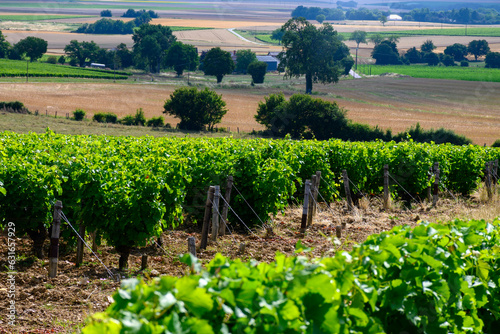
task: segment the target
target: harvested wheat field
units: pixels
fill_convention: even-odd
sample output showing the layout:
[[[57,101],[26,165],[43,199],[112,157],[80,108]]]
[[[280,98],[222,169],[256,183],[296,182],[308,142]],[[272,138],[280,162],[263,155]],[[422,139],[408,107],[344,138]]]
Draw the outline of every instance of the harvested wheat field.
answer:
[[[318,92],[321,98],[334,101],[348,110],[348,117],[357,122],[365,123],[385,129],[391,128],[393,133],[402,131],[419,122],[424,128],[447,128],[470,138],[477,144],[490,144],[500,137],[500,83],[473,82],[406,78],[379,77],[368,79],[342,81],[336,85],[315,85],[313,90]],[[120,117],[134,113],[139,108],[143,108],[147,118],[162,115],[163,104],[176,87],[171,85],[155,84],[69,83],[60,84],[48,83],[32,83],[28,84],[2,83],[0,87],[0,100],[5,101],[20,100],[30,109],[53,115],[57,111],[61,116],[82,107],[90,115],[97,112],[114,112]],[[226,102],[229,110],[219,126],[248,131],[262,128],[254,119],[258,103],[271,92],[278,92],[278,89],[224,88],[216,89]],[[290,95],[303,88],[296,85],[285,90],[286,95]],[[177,120],[171,117],[166,117],[166,122],[176,124]]]

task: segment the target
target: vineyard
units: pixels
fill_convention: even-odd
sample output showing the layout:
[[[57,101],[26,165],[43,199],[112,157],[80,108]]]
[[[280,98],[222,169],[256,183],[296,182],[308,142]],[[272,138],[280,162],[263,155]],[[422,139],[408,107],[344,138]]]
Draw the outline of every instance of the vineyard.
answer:
[[[29,64],[28,72],[30,77],[63,77],[84,78],[107,79],[111,79],[124,80],[128,78],[128,73],[121,71],[115,71],[117,72],[103,70],[89,69],[76,67],[33,62]],[[0,59],[0,77],[26,77],[27,65],[25,61],[10,60],[4,59]]]
[[[483,174],[485,163],[500,158],[500,150],[488,147],[421,144],[411,142],[393,143],[374,142],[370,143],[345,142],[333,140],[327,142],[280,140],[240,140],[228,138],[151,138],[57,135],[48,130],[44,135],[6,133],[0,134],[0,179],[3,183],[0,196],[1,222],[15,222],[17,231],[22,234],[27,233],[33,241],[34,250],[40,257],[47,230],[52,220],[52,207],[57,199],[63,201],[64,211],[69,220],[85,226],[88,232],[94,232],[121,253],[120,266],[125,265],[132,247],[144,246],[151,237],[159,236],[162,230],[176,228],[186,217],[193,221],[201,221],[208,187],[212,185],[224,185],[227,177],[232,174],[238,192],[230,201],[234,210],[228,220],[233,223],[233,228],[260,225],[291,203],[300,201],[304,181],[317,171],[322,171],[319,190],[325,200],[333,201],[343,195],[340,187],[342,170],[347,170],[356,193],[371,196],[380,195],[383,188],[384,165],[388,164],[394,182],[391,191],[394,196],[406,198],[408,193],[414,200],[422,199],[433,180],[429,175],[429,167],[438,161],[440,170],[440,186],[442,190],[466,195],[475,190]]]

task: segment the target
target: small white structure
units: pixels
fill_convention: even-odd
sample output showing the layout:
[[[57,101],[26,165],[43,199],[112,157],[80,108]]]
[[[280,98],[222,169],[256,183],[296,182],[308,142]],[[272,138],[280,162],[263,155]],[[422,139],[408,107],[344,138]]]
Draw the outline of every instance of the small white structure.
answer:
[[[403,20],[402,17],[396,14],[392,14],[387,17],[388,21],[401,21]]]
[[[104,69],[106,68],[105,64],[95,63],[91,63],[90,66],[92,68]]]

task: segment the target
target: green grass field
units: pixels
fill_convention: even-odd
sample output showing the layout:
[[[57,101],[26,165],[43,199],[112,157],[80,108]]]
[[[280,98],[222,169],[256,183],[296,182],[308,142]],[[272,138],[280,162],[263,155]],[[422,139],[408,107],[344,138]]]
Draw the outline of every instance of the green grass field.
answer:
[[[126,79],[129,77],[123,73],[125,72],[118,72],[115,77],[112,71],[106,71],[67,66],[63,65],[56,65],[37,62],[29,63],[29,77],[56,77],[63,78],[67,77],[80,78],[111,79]],[[26,61],[19,61],[3,59],[0,59],[0,77],[26,77],[27,63]]]
[[[186,2],[163,2],[164,6],[152,6],[145,4],[144,8],[148,10],[186,10],[191,10],[195,7],[197,10],[216,11],[216,8],[207,6],[202,7],[198,7]],[[90,6],[94,9],[122,9],[126,10],[134,6],[131,5],[124,5],[102,4],[87,4],[79,3],[57,2],[57,8],[66,9],[86,9]],[[46,8],[47,4],[44,2],[35,3],[33,2],[24,2],[20,1],[18,2],[4,2],[0,3],[0,9],[5,8]],[[181,5],[186,4],[186,7]]]
[[[64,19],[85,18],[91,17],[93,16],[83,15],[0,15],[0,20],[3,21],[34,21],[51,20]]]
[[[358,66],[358,72],[368,75],[380,75],[386,73],[395,73],[403,75],[406,75],[417,78],[441,79],[454,80],[475,81],[500,82],[500,69],[491,69],[476,67],[434,67],[422,65],[412,65],[390,66],[371,65],[369,66]]]

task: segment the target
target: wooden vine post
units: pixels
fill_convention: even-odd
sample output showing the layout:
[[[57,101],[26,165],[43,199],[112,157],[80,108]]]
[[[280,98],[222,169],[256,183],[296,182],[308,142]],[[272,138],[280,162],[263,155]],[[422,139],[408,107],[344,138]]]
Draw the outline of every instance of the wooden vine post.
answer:
[[[212,212],[212,231],[211,240],[215,242],[218,236],[219,226],[219,211],[220,191],[220,186],[215,186],[215,190],[213,203]]]
[[[200,249],[206,249],[208,241],[208,232],[210,220],[210,216],[212,205],[213,200],[215,192],[215,188],[214,186],[210,186],[207,195],[207,199],[205,209],[203,224],[202,229],[202,233],[200,245]]]
[[[188,249],[189,253],[190,253],[194,256],[196,256],[196,239],[193,237],[189,237],[188,240]]]
[[[307,215],[307,227],[310,227],[312,224],[313,217],[314,197],[313,193],[316,186],[317,180],[316,175],[312,175],[311,180],[311,186],[309,195],[309,199]]]
[[[144,254],[141,257],[141,271],[145,270],[146,268],[147,270],[148,264],[148,255]]]
[[[348,210],[352,210],[353,208],[353,204],[350,190],[349,181],[348,175],[346,170],[345,169],[342,171],[344,187],[346,195],[347,201],[347,208]]]
[[[493,178],[493,192],[495,193],[497,192],[498,178],[498,159],[494,160],[493,163],[492,174]]]
[[[390,206],[390,201],[389,182],[389,165],[387,164],[385,165],[384,166],[384,197],[383,202],[384,210],[389,210]]]
[[[491,166],[490,162],[486,162],[485,165],[485,186],[487,191],[488,199],[489,201],[492,197],[492,185],[491,170]]]
[[[317,201],[319,192],[319,188],[321,183],[321,171],[317,171],[316,174],[316,185],[313,191],[314,201],[314,205],[312,215],[313,213],[313,218],[316,214],[317,208]]]
[[[222,221],[219,228],[219,235],[224,236],[226,232],[226,226],[230,200],[231,196],[231,192],[233,184],[233,176],[228,176],[227,183],[225,191],[223,207],[222,212]]]
[[[437,161],[434,165],[434,174],[435,176],[433,194],[433,206],[435,207],[437,204],[439,192],[439,183],[440,175],[439,164]]]
[[[307,225],[307,217],[308,211],[309,197],[311,185],[311,181],[310,180],[306,180],[305,185],[304,195],[303,210],[301,224],[301,233],[305,233],[305,232]]]
[[[53,221],[51,235],[51,239],[49,255],[49,277],[54,278],[57,274],[58,265],[59,245],[60,228],[61,220],[61,212],[63,207],[61,201],[57,201],[54,208]]]

